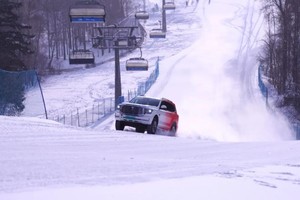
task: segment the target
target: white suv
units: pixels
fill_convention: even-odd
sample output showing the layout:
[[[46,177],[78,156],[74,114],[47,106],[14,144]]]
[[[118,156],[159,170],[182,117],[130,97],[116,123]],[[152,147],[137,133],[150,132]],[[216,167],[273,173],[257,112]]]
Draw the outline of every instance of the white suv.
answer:
[[[155,134],[159,128],[159,130],[170,131],[175,135],[178,127],[178,121],[179,117],[177,113],[175,104],[171,101],[165,98],[159,99],[146,97],[142,96],[139,96],[134,98],[128,102],[124,102],[119,105],[115,113],[115,126],[116,130],[124,130],[124,127],[127,126],[135,127],[137,132],[141,132],[142,133],[146,131],[150,134]]]

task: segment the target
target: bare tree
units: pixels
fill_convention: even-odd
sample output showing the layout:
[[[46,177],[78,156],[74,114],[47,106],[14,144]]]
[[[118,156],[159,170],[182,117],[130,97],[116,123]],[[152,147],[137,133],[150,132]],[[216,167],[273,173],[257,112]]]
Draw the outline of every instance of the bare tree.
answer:
[[[270,77],[271,82],[277,90],[279,95],[282,95],[284,100],[283,105],[290,105],[300,111],[300,69],[299,71],[300,64],[299,60],[300,52],[300,4],[299,0],[263,0],[264,4],[264,10],[268,27],[267,36],[265,40],[265,52],[263,61],[265,64],[265,69],[266,75]]]

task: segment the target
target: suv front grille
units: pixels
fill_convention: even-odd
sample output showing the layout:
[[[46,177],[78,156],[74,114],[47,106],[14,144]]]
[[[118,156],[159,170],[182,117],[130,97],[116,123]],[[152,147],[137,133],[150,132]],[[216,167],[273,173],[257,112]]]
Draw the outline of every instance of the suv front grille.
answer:
[[[143,109],[144,108],[130,105],[125,105],[121,108],[121,112],[125,113],[123,114],[132,115],[139,115],[143,114]]]

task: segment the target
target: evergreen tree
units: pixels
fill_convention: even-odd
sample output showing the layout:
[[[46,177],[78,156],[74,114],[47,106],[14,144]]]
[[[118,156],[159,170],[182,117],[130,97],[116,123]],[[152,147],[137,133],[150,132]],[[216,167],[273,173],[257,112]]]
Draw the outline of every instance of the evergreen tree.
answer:
[[[25,34],[26,30],[28,31],[31,27],[20,22],[20,18],[17,14],[17,12],[23,4],[12,0],[0,0],[0,64],[0,68],[12,71],[16,71],[23,70],[27,68],[22,60],[22,55],[27,55],[33,53],[30,48],[30,42],[33,36],[29,34]]]

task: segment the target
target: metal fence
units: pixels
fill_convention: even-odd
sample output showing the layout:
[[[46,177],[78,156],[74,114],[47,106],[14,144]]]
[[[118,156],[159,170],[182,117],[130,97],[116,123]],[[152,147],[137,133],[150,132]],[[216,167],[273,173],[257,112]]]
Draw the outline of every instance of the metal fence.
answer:
[[[115,111],[115,101],[114,97],[108,97],[110,98],[101,99],[95,102],[92,107],[86,108],[78,108],[72,112],[68,114],[58,115],[49,119],[68,125],[81,127],[85,127],[92,126],[96,122],[111,114]],[[156,81],[159,74],[159,58],[158,58],[155,65],[155,69],[147,79],[147,80],[143,82],[139,82],[137,89],[128,91],[125,95],[123,95],[125,101],[128,101],[135,97],[139,95],[145,95],[146,93]]]
[[[268,89],[265,85],[262,79],[262,74],[261,76],[262,69],[262,65],[260,65],[258,71],[258,84],[261,92],[266,99],[266,105],[269,106],[268,103]],[[295,123],[293,124],[292,125],[293,131],[295,132],[296,136],[296,140],[300,140],[300,124],[296,123]]]
[[[54,120],[61,123],[73,126],[84,127],[90,126],[102,118],[110,114],[114,111],[114,98],[108,98],[100,100],[98,102],[94,103],[92,107],[88,108],[78,108],[69,114],[58,115],[52,119]]]

